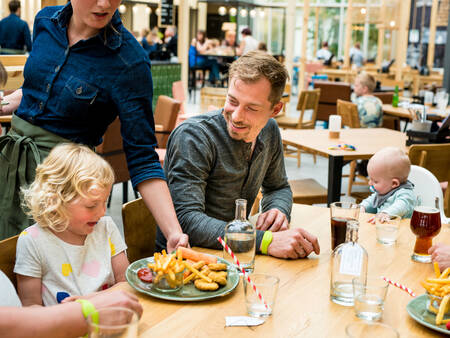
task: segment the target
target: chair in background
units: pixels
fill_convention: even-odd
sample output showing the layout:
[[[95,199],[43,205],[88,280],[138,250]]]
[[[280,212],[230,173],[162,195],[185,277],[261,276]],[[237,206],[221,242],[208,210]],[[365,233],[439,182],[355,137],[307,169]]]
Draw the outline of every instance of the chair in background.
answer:
[[[111,166],[113,168],[115,176],[115,183],[122,183],[123,193],[123,203],[128,202],[128,182],[130,179],[125,153],[123,149],[122,137],[120,130],[121,126],[119,118],[117,118],[110,124],[103,137],[103,142],[95,148],[96,153],[103,157]],[[110,206],[112,194],[112,191],[108,200],[108,207]],[[136,192],[134,192],[136,197],[138,197]]]
[[[293,195],[293,202],[301,204],[310,204],[327,203],[327,189],[321,185],[314,179],[302,179],[300,180],[290,180],[289,182]]]
[[[441,220],[443,224],[449,223],[450,219],[447,219],[444,212],[444,202],[443,193],[439,182],[437,178],[428,170],[422,167],[416,165],[412,165],[408,180],[414,184],[414,191],[416,196],[420,197],[420,201],[421,205],[432,207],[436,207],[435,200],[437,198],[439,198],[439,208],[441,215]]]
[[[200,107],[200,111],[202,114],[212,110],[219,109],[223,108],[225,104],[228,89],[226,88],[203,87],[200,92],[200,102],[201,100]]]
[[[346,126],[352,128],[360,128],[360,123],[359,116],[356,104],[347,101],[339,100],[337,102],[337,114],[341,116],[342,122],[342,126]],[[356,192],[352,193],[352,189],[353,185],[357,185],[368,186],[368,179],[364,176],[360,175],[356,175],[356,166],[357,162],[355,160],[350,162],[350,169],[348,185],[348,190],[347,194],[350,196],[355,197],[358,201],[363,199],[370,194],[366,192]],[[354,181],[357,177],[360,181]],[[344,174],[343,177],[347,177]]]
[[[156,231],[157,225],[153,216],[141,198],[127,203],[122,206],[122,217],[124,229],[124,235],[127,246],[127,255],[130,262],[131,263],[139,259],[152,256],[155,249]]]
[[[165,148],[170,134],[175,127],[178,115],[180,108],[180,102],[174,99],[164,95],[159,95],[155,109],[154,116],[155,125],[161,126],[158,128],[156,128],[155,133],[159,148]]]
[[[328,123],[329,115],[335,115],[337,112],[337,100],[339,99],[347,101],[350,101],[351,91],[351,85],[347,83],[326,81],[314,81],[314,88],[321,89],[321,92],[316,119],[320,121],[324,121]]]
[[[319,89],[315,89],[311,90],[300,91],[296,110],[300,112],[299,117],[290,117],[286,116],[276,117],[275,118],[280,128],[299,129],[314,129],[315,125],[318,106],[321,90]],[[301,153],[299,149],[290,147],[284,145],[284,155],[287,157],[293,157],[297,158],[297,164],[299,168],[301,161],[300,155]],[[306,121],[304,120],[305,110],[311,110],[312,114],[310,119]],[[316,163],[316,156],[317,155],[313,154],[314,158],[314,163]]]
[[[17,242],[19,235],[17,235],[0,241],[0,269],[11,281],[16,288],[17,284],[16,276],[14,272],[15,261],[16,257],[16,248]]]
[[[280,117],[285,115],[287,111],[290,102],[291,96],[291,92],[292,90],[291,85],[290,83],[286,83],[283,95],[281,99],[281,102],[283,102],[283,106],[282,110],[278,113],[277,117]]]
[[[450,144],[415,144],[411,145],[408,153],[411,163],[427,169],[436,177],[439,182],[450,182]],[[444,208],[446,216],[450,216],[450,189],[447,188],[444,195]]]

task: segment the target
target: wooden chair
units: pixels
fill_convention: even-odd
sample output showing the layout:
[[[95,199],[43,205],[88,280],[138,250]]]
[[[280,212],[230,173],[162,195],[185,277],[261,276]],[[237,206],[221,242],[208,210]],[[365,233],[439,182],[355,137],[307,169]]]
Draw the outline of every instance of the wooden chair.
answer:
[[[293,203],[308,204],[327,203],[327,189],[321,185],[314,179],[303,179],[301,180],[290,180],[289,182],[293,195]]]
[[[180,108],[180,102],[174,99],[164,95],[159,95],[155,109],[154,116],[155,125],[163,126],[161,130],[156,130],[155,133],[157,140],[159,148],[166,148],[167,142],[170,134],[175,127],[178,115]]]
[[[28,56],[26,55],[0,55],[0,61],[5,67],[10,66],[24,66],[27,60]]]
[[[292,91],[291,85],[290,83],[286,83],[284,91],[284,94],[289,94],[286,96],[284,95],[281,99],[281,100],[283,103],[283,107],[282,109],[277,116],[278,117],[284,116],[286,113],[290,102],[291,96],[291,89]]]
[[[341,116],[342,122],[342,126],[347,126],[351,128],[360,128],[360,123],[359,116],[356,104],[338,99],[337,104],[337,113]],[[350,161],[350,170],[348,186],[348,190],[347,194],[354,197],[358,200],[365,198],[369,194],[365,193],[361,194],[357,193],[352,194],[352,185],[359,185],[368,186],[368,179],[364,176],[360,175],[356,175],[356,161]],[[361,180],[362,181],[355,181],[355,177]]]
[[[337,112],[337,100],[339,99],[347,101],[350,101],[351,91],[351,85],[348,83],[325,81],[314,81],[314,88],[321,88],[321,94],[317,114],[316,120],[324,121],[328,122],[329,115],[335,115]]]
[[[298,118],[294,117],[283,116],[275,118],[280,128],[301,129],[314,129],[315,125],[318,106],[321,90],[319,89],[315,89],[311,90],[300,91],[296,110],[301,112]],[[293,149],[285,145],[284,148],[284,153],[285,157],[292,157],[297,158],[297,166],[300,167],[301,161],[301,152],[298,148]],[[312,110],[312,115],[310,120],[304,121],[304,115],[306,110]],[[313,154],[314,159],[314,163],[316,163],[316,156],[317,155]]]
[[[226,88],[203,87],[200,91],[200,105],[202,114],[215,109],[220,109],[224,107],[226,100],[227,93],[228,89]]]
[[[429,170],[438,180],[440,182],[450,181],[450,144],[415,144],[410,146],[408,154],[411,162],[411,164],[423,167]],[[447,217],[450,217],[450,189],[447,188],[444,195],[444,210]]]
[[[155,245],[157,224],[154,218],[142,199],[140,198],[122,205],[122,217],[124,229],[124,233],[125,241],[128,247],[127,252],[128,258],[131,263],[139,259],[152,256],[155,249]]]
[[[11,281],[16,288],[17,285],[16,275],[13,270],[14,270],[16,255],[16,248],[17,242],[19,235],[17,235],[0,241],[0,269]]]

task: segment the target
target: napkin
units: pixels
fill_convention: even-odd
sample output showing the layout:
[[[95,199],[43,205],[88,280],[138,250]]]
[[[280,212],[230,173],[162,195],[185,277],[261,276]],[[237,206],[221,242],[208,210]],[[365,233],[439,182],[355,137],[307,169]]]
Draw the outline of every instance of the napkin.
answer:
[[[227,316],[226,318],[225,316],[226,322],[226,326],[257,326],[262,324],[266,321],[264,319],[251,317],[247,316]]]

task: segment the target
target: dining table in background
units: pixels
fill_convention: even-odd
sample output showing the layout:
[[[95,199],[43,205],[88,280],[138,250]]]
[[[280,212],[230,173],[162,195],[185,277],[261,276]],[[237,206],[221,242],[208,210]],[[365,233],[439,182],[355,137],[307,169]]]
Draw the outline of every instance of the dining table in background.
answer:
[[[255,272],[271,274],[280,277],[280,283],[272,317],[267,318],[263,325],[252,327],[225,327],[225,316],[247,316],[242,278],[235,290],[229,295],[202,302],[181,302],[161,300],[138,292],[125,282],[120,287],[137,295],[144,309],[139,325],[139,337],[146,337],[269,337],[345,337],[345,326],[358,320],[355,316],[353,307],[344,307],[331,302],[329,298],[330,277],[331,239],[329,208],[294,204],[291,217],[291,227],[302,227],[318,237],[321,248],[320,255],[311,254],[308,259],[289,260],[273,258],[269,256],[257,255],[255,265]],[[359,243],[368,251],[368,274],[378,276],[382,275],[406,285],[418,295],[425,293],[419,282],[435,275],[432,265],[414,262],[411,259],[415,238],[410,229],[409,219],[401,222],[397,244],[388,247],[377,243],[375,227],[367,222],[371,214],[361,214],[360,218]],[[389,285],[382,322],[391,325],[399,331],[401,337],[435,337],[437,333],[421,325],[409,317],[405,307],[412,298],[404,291]],[[440,233],[433,241],[450,242],[449,225],[443,225]],[[222,251],[196,248],[198,250],[222,257]]]
[[[412,116],[407,108],[403,107],[395,107],[390,104],[382,104],[383,115],[384,114],[400,118],[402,120],[408,122],[412,120]],[[446,111],[440,111],[434,107],[429,107],[427,119],[433,121],[441,121],[450,114],[450,106],[447,106]]]
[[[363,160],[368,159],[374,155],[374,153],[383,148],[390,146],[397,147],[406,151],[406,141],[407,137],[404,133],[394,130],[382,128],[357,128],[353,129],[341,129],[339,138],[329,138],[329,129],[294,129],[280,130],[283,144],[294,147],[309,153],[313,153],[328,158],[329,162],[328,169],[328,197],[327,201],[328,205],[333,202],[339,201],[341,192],[342,169],[345,164],[353,160]],[[330,149],[340,144],[353,145],[356,149],[352,151],[339,149]]]

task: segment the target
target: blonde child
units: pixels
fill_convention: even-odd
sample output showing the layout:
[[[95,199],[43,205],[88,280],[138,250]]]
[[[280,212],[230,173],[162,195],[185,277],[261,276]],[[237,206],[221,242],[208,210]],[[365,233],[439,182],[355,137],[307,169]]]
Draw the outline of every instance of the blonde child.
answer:
[[[382,126],[383,116],[382,103],[380,99],[372,95],[376,87],[376,80],[369,73],[362,72],[355,78],[354,89],[354,93],[352,100],[357,106],[361,128],[374,128]]]
[[[129,263],[125,253],[126,246],[116,226],[110,217],[105,217],[105,205],[114,181],[114,175],[112,169],[108,163],[85,146],[73,144],[63,144],[54,148],[43,162],[37,167],[35,180],[29,188],[23,191],[25,204],[36,223],[21,233],[17,244],[16,263],[14,271],[17,275],[18,289],[19,296],[24,306],[35,305],[53,305],[70,296],[79,296],[105,289],[125,279],[124,274]]]
[[[393,147],[386,147],[374,154],[368,163],[369,184],[371,185],[371,190],[375,192],[366,199],[362,201],[361,205],[366,212],[379,214],[396,215],[406,218],[411,217],[415,204],[416,198],[413,190],[414,186],[411,182],[407,180],[410,170],[410,162],[408,157],[404,152],[397,148]]]

